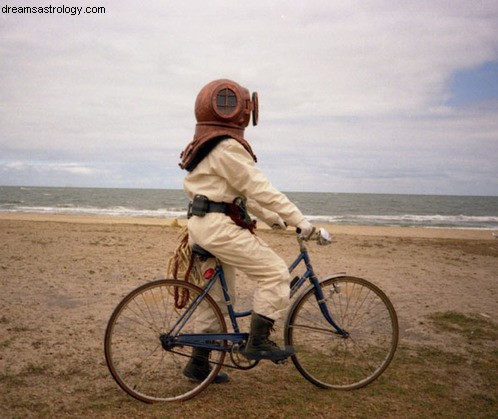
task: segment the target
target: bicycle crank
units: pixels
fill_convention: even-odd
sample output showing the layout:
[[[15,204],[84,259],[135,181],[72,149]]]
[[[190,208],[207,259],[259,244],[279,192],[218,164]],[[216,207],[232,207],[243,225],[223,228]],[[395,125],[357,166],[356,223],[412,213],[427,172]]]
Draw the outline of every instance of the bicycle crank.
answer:
[[[243,370],[247,370],[252,368],[256,366],[259,362],[259,360],[250,360],[246,358],[243,354],[243,350],[245,346],[245,342],[239,344],[234,344],[231,349],[230,356],[233,363],[236,367]]]

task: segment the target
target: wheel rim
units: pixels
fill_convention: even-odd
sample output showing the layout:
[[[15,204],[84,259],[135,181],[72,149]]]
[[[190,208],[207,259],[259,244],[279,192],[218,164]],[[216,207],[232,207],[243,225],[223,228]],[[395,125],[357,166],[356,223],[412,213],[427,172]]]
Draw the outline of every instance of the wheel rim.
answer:
[[[212,351],[210,357],[212,368],[207,378],[201,382],[195,382],[183,376],[183,370],[190,359],[192,351],[191,347],[175,347],[170,350],[164,350],[159,336],[170,331],[182,311],[175,307],[174,289],[188,290],[191,299],[202,292],[199,288],[182,281],[160,280],[145,285],[131,292],[116,308],[110,319],[105,335],[105,352],[107,364],[114,379],[127,393],[140,400],[146,402],[185,400],[194,396],[207,387],[217,374],[226,354],[221,351]],[[220,310],[209,296],[202,302],[200,307],[217,321],[221,332],[226,332],[226,325]],[[195,326],[197,318],[196,311],[186,323],[181,332],[185,333],[196,333]]]
[[[317,386],[342,390],[348,390],[365,386],[379,377],[391,361],[396,349],[398,338],[398,326],[396,314],[391,303],[383,292],[371,283],[358,278],[344,277],[325,281],[321,285],[331,315],[338,324],[349,333],[349,337],[345,338],[334,332],[319,310],[313,289],[309,290],[296,302],[291,311],[286,328],[286,341],[295,347],[296,353],[291,359],[303,376]]]

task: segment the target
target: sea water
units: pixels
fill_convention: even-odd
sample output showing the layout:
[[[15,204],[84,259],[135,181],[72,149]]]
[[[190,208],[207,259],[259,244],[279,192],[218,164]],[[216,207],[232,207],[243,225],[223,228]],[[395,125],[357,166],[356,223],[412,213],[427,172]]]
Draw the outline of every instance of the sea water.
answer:
[[[440,227],[455,228],[498,229],[498,197],[494,196],[401,195],[389,194],[320,193],[287,192],[286,194],[312,223],[320,223],[350,225],[383,226]],[[153,189],[74,188],[24,187],[0,186],[0,212],[6,212],[136,217],[173,218],[186,218],[188,199],[182,190]]]

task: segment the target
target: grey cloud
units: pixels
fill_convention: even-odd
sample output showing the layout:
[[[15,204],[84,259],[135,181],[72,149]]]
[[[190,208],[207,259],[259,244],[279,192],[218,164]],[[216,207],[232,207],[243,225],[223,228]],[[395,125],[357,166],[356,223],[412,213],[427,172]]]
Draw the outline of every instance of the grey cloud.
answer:
[[[446,106],[449,80],[456,71],[498,59],[498,6],[493,2],[402,1],[398,2],[280,1],[243,3],[220,1],[207,2],[192,1],[173,4],[155,0],[142,5],[127,0],[106,6],[106,15],[81,17],[1,16],[0,36],[0,150],[3,161],[26,163],[24,183],[35,170],[28,164],[79,164],[116,174],[106,177],[113,185],[144,184],[151,186],[181,187],[181,172],[177,170],[178,154],[194,132],[193,104],[199,87],[215,77],[231,77],[259,92],[261,99],[261,124],[246,131],[263,165],[285,188],[359,189],[367,185],[377,191],[388,190],[393,185],[385,179],[398,177],[397,190],[457,190],[462,178],[472,179],[482,170],[481,184],[490,184],[486,177],[498,177],[492,157],[497,147],[497,103],[489,103],[485,108],[456,110]],[[301,174],[294,184],[288,182],[288,164]],[[102,180],[81,172],[82,183]],[[489,193],[498,193],[495,185],[482,189]],[[73,182],[78,183],[78,173],[73,172]],[[285,153],[285,159],[270,158]]]

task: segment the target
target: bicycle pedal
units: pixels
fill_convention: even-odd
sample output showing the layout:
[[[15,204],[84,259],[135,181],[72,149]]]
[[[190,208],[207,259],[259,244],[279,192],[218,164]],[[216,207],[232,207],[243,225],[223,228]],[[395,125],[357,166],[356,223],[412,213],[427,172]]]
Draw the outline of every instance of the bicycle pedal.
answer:
[[[272,360],[272,362],[278,365],[282,365],[287,363],[288,362],[288,358],[284,358],[286,359],[282,359]]]

